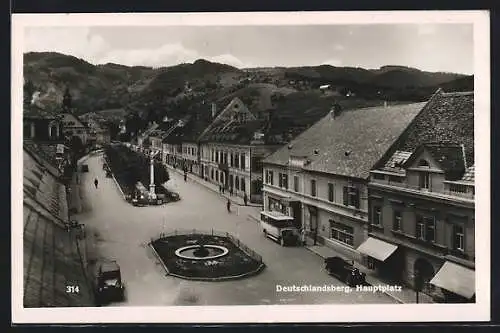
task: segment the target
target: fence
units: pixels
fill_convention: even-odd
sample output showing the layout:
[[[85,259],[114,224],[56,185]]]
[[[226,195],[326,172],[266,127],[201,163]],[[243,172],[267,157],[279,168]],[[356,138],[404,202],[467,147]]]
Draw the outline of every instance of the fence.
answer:
[[[243,243],[238,239],[232,235],[227,232],[223,232],[212,229],[208,230],[196,229],[176,229],[169,232],[160,232],[157,238],[151,238],[151,243],[159,239],[171,236],[186,235],[209,235],[214,236],[225,237],[229,239],[233,244],[259,263],[262,263],[262,257]]]

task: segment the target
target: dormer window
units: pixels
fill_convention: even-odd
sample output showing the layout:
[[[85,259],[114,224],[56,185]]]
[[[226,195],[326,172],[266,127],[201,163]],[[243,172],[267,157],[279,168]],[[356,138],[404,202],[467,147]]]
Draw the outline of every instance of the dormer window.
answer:
[[[419,167],[430,167],[429,163],[426,160],[422,159],[421,159],[418,164]]]

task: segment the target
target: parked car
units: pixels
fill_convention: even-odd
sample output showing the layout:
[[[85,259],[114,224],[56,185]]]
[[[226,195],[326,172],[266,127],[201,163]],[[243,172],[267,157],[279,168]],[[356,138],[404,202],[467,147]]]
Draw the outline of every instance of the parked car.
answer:
[[[165,194],[165,196],[166,200],[170,202],[175,201],[173,202],[178,201],[180,200],[180,196],[179,194],[175,192],[170,191]]]
[[[324,261],[326,271],[331,275],[337,277],[341,281],[352,287],[359,285],[366,285],[366,277],[365,273],[360,272],[358,268],[354,267],[354,262],[351,263],[339,257],[327,257]]]
[[[105,261],[98,264],[95,278],[94,289],[95,299],[98,306],[107,304],[114,301],[123,301],[125,297],[125,287],[121,277],[121,272],[120,267],[115,260],[111,261]]]

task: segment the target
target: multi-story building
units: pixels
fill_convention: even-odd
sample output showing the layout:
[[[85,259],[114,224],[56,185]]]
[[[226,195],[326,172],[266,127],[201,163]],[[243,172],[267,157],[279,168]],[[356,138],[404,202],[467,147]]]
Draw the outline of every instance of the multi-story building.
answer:
[[[24,109],[23,116],[23,138],[38,141],[61,141],[63,137],[63,124],[60,117],[58,117],[49,112],[43,110],[35,105],[30,105]]]
[[[234,98],[216,117],[200,136],[200,176],[209,181],[221,185],[230,192],[243,197],[245,193],[250,202],[262,202],[262,160],[281,146],[281,142],[273,141],[267,134],[269,123],[266,119],[262,119],[251,113],[240,99]]]
[[[370,228],[367,241],[357,249],[365,255],[370,266],[386,279],[406,284],[449,301],[472,301],[475,293],[474,272],[475,251],[474,236],[475,232],[474,175],[474,93],[444,93],[439,91],[431,99],[394,146],[388,151],[371,172],[369,187]]]
[[[89,128],[74,114],[70,112],[62,112],[61,115],[61,120],[63,124],[63,135],[66,137],[78,137],[83,145],[87,145],[89,137]]]
[[[361,261],[362,257],[356,248],[366,240],[368,221],[368,183],[371,169],[398,138],[424,106],[425,102],[404,105],[384,106],[345,111],[335,108],[328,114],[285,146],[264,160],[264,210],[269,211],[279,211],[293,217],[298,227],[305,229],[310,241],[328,246],[347,259]]]

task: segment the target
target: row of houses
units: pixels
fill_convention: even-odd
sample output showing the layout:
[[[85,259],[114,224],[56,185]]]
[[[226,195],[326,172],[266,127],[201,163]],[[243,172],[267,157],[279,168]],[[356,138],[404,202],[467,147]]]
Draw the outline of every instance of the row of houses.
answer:
[[[408,285],[434,296],[449,301],[470,301],[474,299],[475,226],[474,190],[474,93],[445,93],[440,90],[426,103],[379,107],[348,111],[338,114],[332,112],[291,142],[264,160],[264,209],[292,216],[314,242],[330,247],[345,258],[356,261],[370,268],[386,281]]]
[[[47,111],[34,104],[24,108],[23,117],[23,139],[48,142],[53,142],[60,141],[68,137],[77,137],[84,146],[96,144],[105,144],[110,142],[110,134],[108,129],[98,122],[92,119],[87,122],[83,121],[71,111],[51,112]]]
[[[474,96],[472,92],[448,94],[439,89],[428,102],[376,107],[345,111],[336,108],[292,140],[273,134],[270,118],[255,116],[237,97],[218,115],[213,109],[209,118],[201,122],[188,118],[173,123],[156,125],[143,139],[141,149],[157,151],[163,162],[192,173],[210,182],[224,186],[240,196],[247,195],[251,201],[262,203],[265,211],[276,211],[293,217],[298,227],[305,230],[310,242],[327,246],[346,259],[356,261],[368,267],[386,281],[407,285],[441,299],[449,301],[470,301],[474,299],[475,226],[474,183]]]
[[[147,152],[152,151],[157,152],[157,158],[167,164],[194,174],[207,181],[219,185],[241,197],[247,196],[250,202],[261,203],[262,199],[263,173],[262,160],[278,149],[285,142],[282,134],[272,135],[273,124],[270,117],[264,115],[251,112],[239,98],[235,98],[221,111],[217,113],[215,104],[212,104],[210,112],[200,112],[182,119],[152,125],[138,137],[137,146]]]

